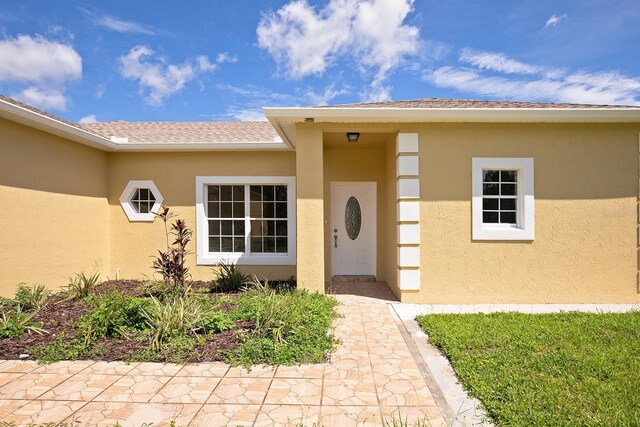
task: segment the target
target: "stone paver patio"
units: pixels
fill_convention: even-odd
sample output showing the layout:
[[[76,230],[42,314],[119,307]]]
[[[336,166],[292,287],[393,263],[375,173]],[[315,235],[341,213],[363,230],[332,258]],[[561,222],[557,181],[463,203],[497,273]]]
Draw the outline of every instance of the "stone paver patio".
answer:
[[[335,333],[344,341],[327,364],[272,368],[257,367],[249,371],[219,363],[183,366],[174,364],[101,362],[81,361],[41,365],[28,361],[0,361],[0,420],[18,425],[49,422],[74,421],[82,425],[111,425],[117,422],[124,426],[139,426],[145,422],[157,426],[168,425],[174,419],[177,426],[262,426],[285,425],[324,426],[332,427],[382,425],[393,416],[413,425],[416,420],[427,421],[434,426],[442,426],[446,424],[387,306],[394,298],[384,283],[361,283],[345,282],[333,288],[342,304],[338,309],[345,316],[337,321]]]

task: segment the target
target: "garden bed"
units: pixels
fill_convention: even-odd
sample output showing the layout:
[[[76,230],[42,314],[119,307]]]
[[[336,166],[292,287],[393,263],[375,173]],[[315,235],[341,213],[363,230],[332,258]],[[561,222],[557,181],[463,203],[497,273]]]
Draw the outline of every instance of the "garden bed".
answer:
[[[250,365],[259,363],[278,364],[317,363],[325,360],[336,344],[336,339],[328,333],[336,316],[336,301],[332,298],[304,291],[258,286],[243,292],[214,293],[210,282],[193,281],[186,283],[187,292],[177,297],[171,295],[157,283],[133,280],[120,280],[94,284],[86,296],[70,298],[68,291],[36,297],[37,287],[22,287],[15,300],[4,300],[0,306],[5,320],[0,325],[0,359],[35,359],[47,362],[62,360],[146,361],[183,363],[225,361],[234,364]],[[22,319],[23,332],[15,319]]]
[[[593,314],[572,312],[553,314],[498,313],[494,314],[443,314],[419,316],[417,321],[428,335],[429,342],[437,346],[449,360],[458,378],[468,392],[479,399],[496,425],[522,426],[545,425],[640,425],[640,313]]]

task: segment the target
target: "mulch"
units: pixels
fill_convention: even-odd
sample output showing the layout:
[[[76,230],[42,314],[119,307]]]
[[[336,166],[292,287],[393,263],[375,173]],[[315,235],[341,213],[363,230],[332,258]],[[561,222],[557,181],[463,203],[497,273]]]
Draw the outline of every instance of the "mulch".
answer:
[[[34,318],[47,333],[43,334],[26,333],[16,338],[0,338],[0,359],[10,360],[19,359],[21,355],[29,355],[23,360],[35,360],[30,349],[53,344],[61,334],[68,340],[76,339],[78,332],[74,325],[81,317],[92,309],[92,305],[82,300],[65,300],[61,293],[50,296],[47,303]],[[240,334],[248,332],[253,328],[252,322],[238,321],[234,328],[217,334],[204,335],[191,354],[183,359],[187,363],[223,361],[226,353],[239,347],[241,343]],[[93,347],[100,350],[89,359],[103,361],[130,361],[133,355],[151,346],[150,339],[144,340],[137,338],[130,339],[102,338],[92,343]],[[149,292],[144,286],[146,282],[138,280],[111,280],[97,285],[91,292],[97,295],[104,295],[114,291],[127,295],[139,297],[149,296]],[[195,290],[209,289],[210,283],[199,281],[193,281],[188,284]],[[165,362],[172,355],[158,353],[156,362]],[[233,309],[233,304],[226,303],[221,305],[221,309],[229,311]],[[90,357],[79,357],[79,359],[86,359]]]

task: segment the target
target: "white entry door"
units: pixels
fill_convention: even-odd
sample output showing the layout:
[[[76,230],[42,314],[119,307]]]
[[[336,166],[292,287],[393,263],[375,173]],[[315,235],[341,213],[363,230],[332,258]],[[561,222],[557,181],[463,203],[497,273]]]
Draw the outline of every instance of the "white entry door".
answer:
[[[331,201],[332,217],[331,230],[332,266],[334,276],[351,275],[359,275],[376,276],[376,182],[331,182]]]

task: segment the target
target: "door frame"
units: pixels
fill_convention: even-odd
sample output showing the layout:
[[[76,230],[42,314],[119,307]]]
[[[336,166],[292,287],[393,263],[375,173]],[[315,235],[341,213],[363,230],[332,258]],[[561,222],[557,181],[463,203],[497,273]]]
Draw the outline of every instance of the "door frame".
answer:
[[[335,276],[336,254],[335,248],[333,244],[333,227],[334,201],[335,187],[343,185],[355,185],[365,187],[373,188],[373,207],[371,216],[373,223],[372,231],[374,244],[371,252],[373,259],[373,275],[377,278],[377,248],[378,238],[377,233],[378,229],[377,216],[378,203],[377,190],[377,181],[332,181],[330,184],[330,199],[329,226],[329,239],[331,263],[331,277]]]

